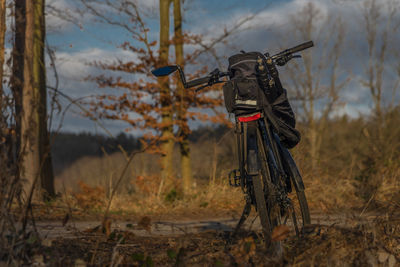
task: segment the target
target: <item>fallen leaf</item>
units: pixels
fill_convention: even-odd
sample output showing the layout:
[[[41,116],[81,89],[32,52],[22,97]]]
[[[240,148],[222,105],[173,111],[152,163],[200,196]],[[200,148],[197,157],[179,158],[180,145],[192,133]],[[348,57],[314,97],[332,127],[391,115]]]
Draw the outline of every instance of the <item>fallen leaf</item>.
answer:
[[[287,238],[289,235],[291,231],[289,227],[285,225],[279,225],[273,229],[271,236],[271,241],[281,241]]]
[[[145,217],[142,217],[138,223],[138,226],[144,229],[148,232],[150,233],[151,231],[151,218],[147,216],[143,216]]]
[[[76,259],[74,263],[74,266],[77,267],[85,267],[87,266],[85,261],[81,259]]]
[[[378,259],[380,263],[382,263],[386,262],[387,258],[388,260],[389,255],[388,253],[381,251],[382,252],[378,252]]]
[[[35,254],[33,257],[33,261],[36,266],[44,266],[44,256],[41,254]]]
[[[93,233],[98,232],[100,231],[100,227],[102,226],[99,225],[97,226],[95,226],[95,227],[84,230],[85,233]]]
[[[47,247],[51,247],[52,245],[52,240],[46,238],[42,240],[42,245]]]
[[[388,266],[390,267],[394,267],[397,261],[396,260],[395,256],[391,254],[389,257],[388,262]]]
[[[102,227],[103,233],[105,233],[107,237],[109,237],[111,233],[111,221],[112,220],[108,219],[104,221]]]

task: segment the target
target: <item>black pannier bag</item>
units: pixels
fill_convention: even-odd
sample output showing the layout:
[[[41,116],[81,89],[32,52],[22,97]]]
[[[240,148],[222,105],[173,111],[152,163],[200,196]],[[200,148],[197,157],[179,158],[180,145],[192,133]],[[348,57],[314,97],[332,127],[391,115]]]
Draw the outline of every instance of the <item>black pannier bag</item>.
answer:
[[[272,104],[267,104],[264,108],[265,113],[267,117],[273,124],[276,130],[280,140],[283,145],[288,148],[292,148],[296,146],[300,141],[301,137],[300,132],[295,129],[296,122],[294,113],[291,107],[287,97],[286,90],[283,89],[282,92],[275,100]]]
[[[245,53],[234,55],[229,58],[229,64],[230,80],[225,84],[223,88],[225,104],[226,108],[229,113],[234,113],[237,115],[240,113],[252,112],[257,110],[261,110],[263,107],[261,94],[263,93],[258,83],[256,71],[257,59],[261,54],[257,52],[251,52],[249,53]]]
[[[295,116],[287,98],[286,91],[281,86],[281,82],[276,82],[274,87],[263,88],[258,79],[257,70],[257,59],[261,58],[264,59],[264,55],[258,52],[250,52],[233,55],[229,59],[230,81],[226,82],[223,89],[225,105],[228,112],[238,115],[264,110],[264,114],[274,127],[281,141],[287,148],[291,148],[297,145],[300,140],[300,134],[295,128]],[[277,95],[276,98],[267,97],[267,95]],[[275,90],[272,93],[267,90]],[[277,76],[273,79],[279,79]]]

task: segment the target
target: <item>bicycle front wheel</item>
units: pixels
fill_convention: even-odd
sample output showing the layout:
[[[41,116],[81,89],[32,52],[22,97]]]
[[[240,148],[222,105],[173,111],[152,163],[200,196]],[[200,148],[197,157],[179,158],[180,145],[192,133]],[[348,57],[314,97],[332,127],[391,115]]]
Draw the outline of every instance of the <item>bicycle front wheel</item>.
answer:
[[[302,178],[293,158],[288,150],[280,145],[279,147],[282,157],[282,162],[286,171],[290,178],[290,182],[292,183],[292,188],[294,187],[296,193],[292,192],[289,196],[292,200],[294,212],[301,215],[301,217],[297,219],[298,225],[302,228],[306,225],[310,224],[311,222],[310,214],[308,205],[305,193],[305,189]]]

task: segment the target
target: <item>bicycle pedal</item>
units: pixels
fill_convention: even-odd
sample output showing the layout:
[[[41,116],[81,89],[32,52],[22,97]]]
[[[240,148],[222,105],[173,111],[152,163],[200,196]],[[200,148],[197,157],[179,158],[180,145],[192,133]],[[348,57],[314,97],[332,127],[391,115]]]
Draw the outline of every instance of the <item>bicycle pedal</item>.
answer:
[[[241,186],[241,182],[240,171],[241,170],[235,169],[230,172],[228,178],[229,176],[229,185],[233,187],[239,187]]]

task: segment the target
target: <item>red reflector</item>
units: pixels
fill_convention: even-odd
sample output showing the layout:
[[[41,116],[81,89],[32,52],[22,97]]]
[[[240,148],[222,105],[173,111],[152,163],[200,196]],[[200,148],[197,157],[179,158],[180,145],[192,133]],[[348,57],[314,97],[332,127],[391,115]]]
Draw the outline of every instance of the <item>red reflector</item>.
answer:
[[[246,117],[238,117],[238,121],[243,122],[248,122],[256,120],[261,118],[261,114],[259,113],[256,114],[252,116]]]

